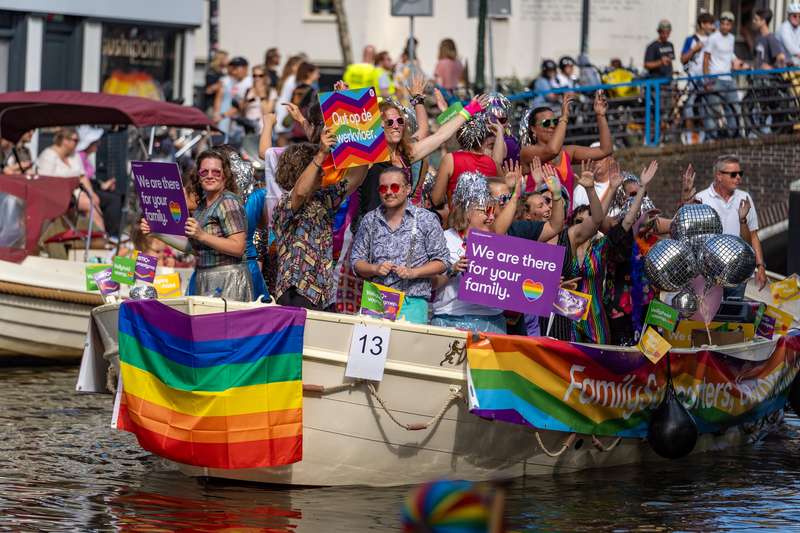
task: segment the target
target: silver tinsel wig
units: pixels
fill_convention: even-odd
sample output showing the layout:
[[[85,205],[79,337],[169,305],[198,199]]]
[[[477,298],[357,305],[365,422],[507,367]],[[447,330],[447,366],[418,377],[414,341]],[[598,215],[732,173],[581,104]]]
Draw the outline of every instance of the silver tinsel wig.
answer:
[[[480,147],[483,142],[492,132],[488,123],[488,118],[485,112],[481,112],[476,114],[457,130],[456,138],[460,146],[464,149],[474,149]]]
[[[460,175],[453,195],[452,202],[454,206],[460,206],[465,209],[485,207],[493,201],[486,176],[478,172],[465,172]]]

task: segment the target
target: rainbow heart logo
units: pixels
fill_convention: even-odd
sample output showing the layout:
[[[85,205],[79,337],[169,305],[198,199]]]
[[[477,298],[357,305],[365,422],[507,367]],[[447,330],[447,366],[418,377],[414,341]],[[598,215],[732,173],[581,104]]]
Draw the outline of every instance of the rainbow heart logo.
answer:
[[[170,201],[169,205],[169,209],[172,217],[175,222],[179,222],[181,218],[182,214],[181,208],[179,204],[175,201]]]
[[[538,299],[542,296],[544,291],[544,287],[542,283],[533,281],[529,279],[525,279],[522,284],[522,290],[525,297],[528,301],[534,301]]]

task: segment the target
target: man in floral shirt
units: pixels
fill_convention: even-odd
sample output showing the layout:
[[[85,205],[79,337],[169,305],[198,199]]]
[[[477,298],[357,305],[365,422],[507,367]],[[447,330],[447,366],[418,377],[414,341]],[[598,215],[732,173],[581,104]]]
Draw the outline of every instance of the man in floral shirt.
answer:
[[[414,323],[427,323],[432,278],[444,272],[449,265],[449,253],[442,228],[436,215],[431,211],[411,205],[407,200],[412,189],[403,170],[397,167],[391,167],[380,173],[378,190],[382,205],[366,214],[360,225],[353,244],[351,260],[355,273],[364,278],[405,292],[405,298],[399,316]]]

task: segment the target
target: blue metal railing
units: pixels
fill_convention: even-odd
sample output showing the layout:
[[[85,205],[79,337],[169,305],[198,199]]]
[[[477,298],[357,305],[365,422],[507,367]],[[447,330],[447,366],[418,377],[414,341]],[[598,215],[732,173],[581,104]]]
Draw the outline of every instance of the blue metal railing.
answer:
[[[643,78],[619,84],[603,84],[571,88],[560,88],[547,91],[526,91],[508,96],[511,101],[519,104],[538,96],[563,94],[568,92],[581,93],[593,93],[598,90],[609,92],[622,88],[634,87],[638,89],[639,99],[643,100],[643,108],[631,108],[635,112],[643,112],[643,144],[648,146],[659,145],[662,141],[662,131],[665,123],[663,115],[662,102],[665,95],[680,91],[685,95],[692,91],[700,95],[710,98],[716,95],[717,91],[705,89],[705,81],[720,78],[733,78],[738,81],[741,76],[751,80],[748,87],[740,87],[741,83],[733,90],[740,91],[744,90],[753,92],[752,101],[756,104],[769,104],[773,108],[763,112],[772,115],[785,115],[790,124],[781,125],[800,124],[800,81],[789,82],[780,88],[780,98],[767,93],[778,91],[778,87],[765,86],[758,88],[753,87],[752,79],[776,80],[779,75],[794,73],[800,73],[800,66],[764,70],[744,70],[734,71],[728,74],[719,74],[670,78]],[[776,101],[782,102],[783,106],[777,109],[774,105]],[[737,123],[744,111],[740,109]],[[729,116],[723,113],[723,118]]]

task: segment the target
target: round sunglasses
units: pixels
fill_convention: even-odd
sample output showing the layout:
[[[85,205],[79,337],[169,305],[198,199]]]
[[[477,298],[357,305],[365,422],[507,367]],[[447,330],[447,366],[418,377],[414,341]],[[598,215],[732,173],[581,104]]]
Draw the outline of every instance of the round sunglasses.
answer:
[[[404,126],[405,122],[404,118],[400,117],[399,117],[395,119],[389,118],[384,120],[384,126],[387,127],[392,127],[396,124],[400,127]]]
[[[378,190],[380,195],[385,195],[390,191],[395,194],[399,193],[401,187],[398,183],[393,183],[389,185],[379,185]]]

